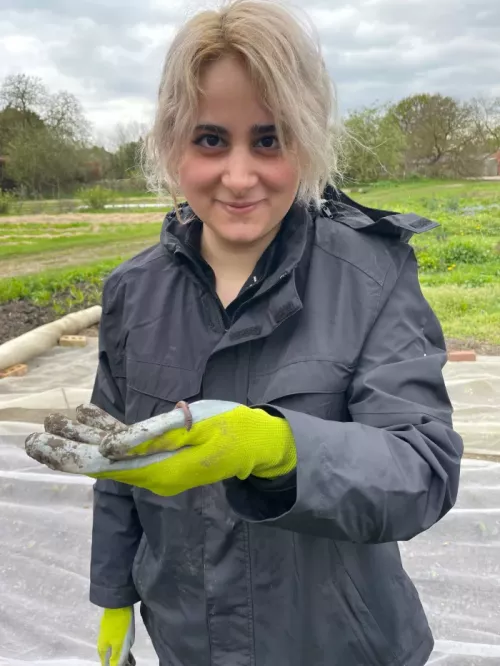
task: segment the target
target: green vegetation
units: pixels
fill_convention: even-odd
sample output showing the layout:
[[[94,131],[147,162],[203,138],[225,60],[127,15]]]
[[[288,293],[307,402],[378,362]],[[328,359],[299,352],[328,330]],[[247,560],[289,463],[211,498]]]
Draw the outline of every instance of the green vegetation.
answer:
[[[11,210],[14,199],[13,195],[6,192],[0,191],[0,215],[4,214],[8,214]]]
[[[89,210],[104,210],[106,205],[113,203],[115,196],[115,192],[99,186],[88,188],[83,188],[77,191],[76,196]]]
[[[0,304],[16,300],[25,300],[39,306],[52,309],[58,317],[73,311],[100,304],[103,280],[118,265],[127,257],[123,256],[101,262],[92,265],[86,266],[47,271],[17,278],[0,278]]]
[[[145,240],[145,247],[148,241],[152,244],[158,241],[160,222],[137,224],[103,224],[93,229],[91,224],[87,222],[63,228],[40,224],[33,230],[33,225],[11,224],[0,225],[0,235],[3,240],[0,250],[0,259],[18,257],[39,254],[46,252],[55,252],[95,246],[102,246],[108,243],[127,245],[130,241]]]
[[[494,182],[416,180],[408,183],[395,183],[381,182],[363,187],[361,193],[352,192],[351,196],[365,205],[404,212],[414,212],[439,222],[441,226],[425,234],[412,236],[411,244],[415,249],[420,269],[420,280],[423,291],[442,323],[446,336],[461,339],[469,338],[500,345],[500,183]]]
[[[46,271],[31,275],[23,276],[16,278],[0,278],[0,303],[18,299],[28,299],[38,305],[49,305],[54,294],[67,290],[79,283],[101,286],[103,280],[116,266],[120,264],[124,257],[114,257],[116,258],[85,266]]]

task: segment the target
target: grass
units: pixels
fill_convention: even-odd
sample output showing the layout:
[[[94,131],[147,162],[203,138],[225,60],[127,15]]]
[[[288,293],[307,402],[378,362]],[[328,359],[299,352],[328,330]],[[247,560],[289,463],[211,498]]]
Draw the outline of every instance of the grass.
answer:
[[[410,241],[416,252],[420,268],[420,280],[424,294],[439,318],[446,336],[461,339],[470,339],[500,345],[500,183],[483,181],[434,181],[422,180],[405,183],[379,183],[362,187],[363,192],[352,192],[352,197],[365,205],[403,212],[413,212],[437,221],[441,227],[420,235],[416,234]]]
[[[447,338],[466,339],[474,340],[485,343],[500,345],[500,277],[496,283],[481,287],[465,288],[451,284],[429,287],[422,284],[423,293],[434,310],[439,319]]]
[[[404,212],[413,212],[440,222],[439,228],[411,238],[419,262],[422,290],[442,324],[446,337],[500,345],[500,182],[415,180],[403,183],[382,182],[363,186],[360,191],[352,191],[351,196],[365,205]],[[56,294],[65,296],[57,299],[56,308],[69,311],[80,303],[99,302],[103,277],[132,253],[127,251],[127,241],[138,239],[157,243],[160,223],[118,224],[92,223],[87,212],[81,222],[65,222],[61,214],[61,223],[45,225],[28,220],[18,224],[2,224],[0,215],[0,236],[15,236],[0,247],[0,268],[2,259],[71,250],[78,258],[78,249],[110,244],[110,257],[88,265],[47,271],[28,276],[0,279],[0,303],[18,299],[26,299],[39,305],[50,306]],[[52,238],[42,238],[49,233]]]
[[[92,233],[91,225],[85,224],[65,228],[78,233],[73,235],[61,236],[59,228],[54,233],[53,227],[41,225],[36,229],[30,228],[26,225],[6,225],[0,228],[0,235],[15,235],[15,240],[11,240],[0,246],[0,258],[24,257],[31,254],[39,254],[45,252],[54,252],[86,247],[99,246],[108,243],[126,243],[132,240],[150,240],[152,244],[158,241],[160,224],[157,222],[141,224],[120,224],[100,225],[99,230]],[[36,238],[44,234],[49,234],[51,238]]]

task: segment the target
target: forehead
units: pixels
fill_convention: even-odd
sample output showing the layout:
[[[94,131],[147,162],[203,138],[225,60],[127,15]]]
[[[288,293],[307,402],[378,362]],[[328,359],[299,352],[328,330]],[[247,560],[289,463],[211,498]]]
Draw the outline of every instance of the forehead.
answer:
[[[273,124],[272,114],[265,106],[257,89],[253,84],[243,65],[234,58],[227,57],[207,66],[200,80],[201,93],[199,99],[197,122],[223,125],[227,127],[244,127],[248,129],[257,124]]]

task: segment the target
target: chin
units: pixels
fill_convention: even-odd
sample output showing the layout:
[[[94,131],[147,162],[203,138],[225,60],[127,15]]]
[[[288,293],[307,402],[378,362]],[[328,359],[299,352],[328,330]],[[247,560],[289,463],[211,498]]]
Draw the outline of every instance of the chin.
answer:
[[[272,231],[269,224],[261,219],[257,221],[252,219],[242,220],[237,220],[233,219],[227,219],[218,224],[214,224],[212,228],[217,235],[222,238],[225,242],[246,243],[250,244],[256,242],[264,237]]]
[[[259,230],[248,230],[235,230],[232,232],[230,231],[220,234],[221,238],[223,238],[225,242],[230,243],[241,245],[247,244],[250,245],[257,242],[267,234],[263,229],[259,234]]]

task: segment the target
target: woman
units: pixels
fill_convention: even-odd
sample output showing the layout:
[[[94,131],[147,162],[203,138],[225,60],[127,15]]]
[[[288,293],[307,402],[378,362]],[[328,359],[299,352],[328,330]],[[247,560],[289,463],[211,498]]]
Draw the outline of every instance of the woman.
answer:
[[[90,407],[79,409],[77,424],[54,418],[46,426],[49,434],[33,435],[26,444],[29,454],[56,468],[96,476],[90,599],[104,610],[99,640],[101,664],[124,665],[133,642],[133,605],[140,600],[142,616],[162,666],[422,666],[432,651],[433,639],[416,590],[403,569],[397,543],[427,530],[450,510],[456,500],[463,441],[452,428],[452,409],[441,373],[447,354],[440,324],[420,291],[416,260],[407,238],[436,225],[418,217],[362,208],[326,184],[337,163],[332,88],[318,47],[305,26],[280,5],[256,0],[238,0],[217,11],[200,12],[179,31],[165,60],[155,124],[148,141],[149,169],[157,182],[183,194],[188,202],[166,217],[159,244],[120,266],[105,283],[98,373]]]

